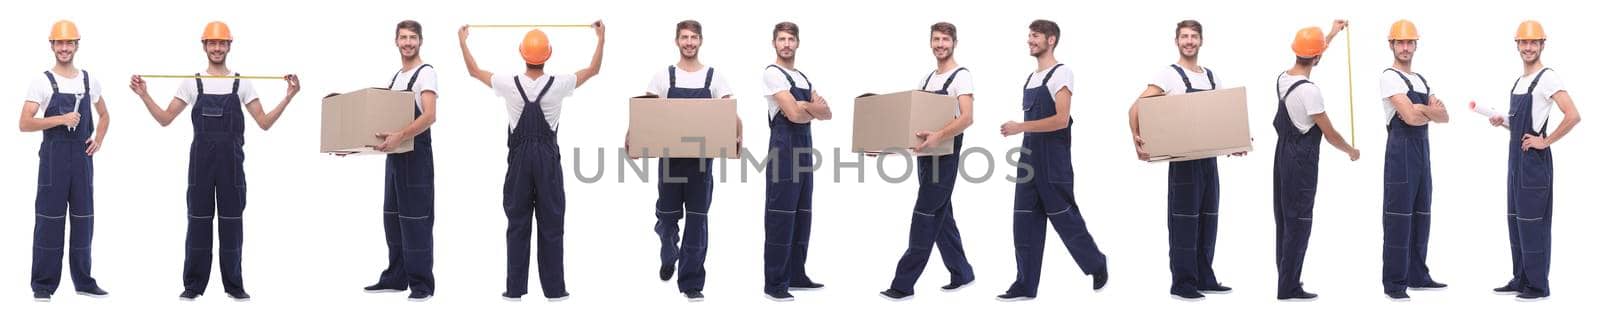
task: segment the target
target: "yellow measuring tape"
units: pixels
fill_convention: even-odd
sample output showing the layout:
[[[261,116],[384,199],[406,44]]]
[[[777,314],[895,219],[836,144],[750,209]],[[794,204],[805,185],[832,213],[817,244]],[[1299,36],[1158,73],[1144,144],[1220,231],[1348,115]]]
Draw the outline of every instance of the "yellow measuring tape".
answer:
[[[588,24],[467,24],[467,27],[517,27],[517,29],[526,29],[526,27],[595,27]]]
[[[1351,41],[1352,34],[1347,24],[1345,31],[1346,35],[1346,49],[1347,53],[1346,57],[1347,63],[1347,89],[1349,108],[1350,135],[1351,139],[1350,145],[1356,145],[1356,135],[1354,109],[1353,86],[1353,71]]]
[[[142,78],[163,79],[245,79],[268,80],[279,80],[284,78],[284,76],[224,76],[202,75],[137,75]]]

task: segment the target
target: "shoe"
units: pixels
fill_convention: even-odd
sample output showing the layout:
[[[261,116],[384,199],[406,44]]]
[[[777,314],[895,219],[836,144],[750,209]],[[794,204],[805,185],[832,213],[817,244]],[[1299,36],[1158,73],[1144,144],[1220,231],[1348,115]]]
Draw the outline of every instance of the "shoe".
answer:
[[[700,291],[687,291],[683,293],[686,299],[690,302],[701,302],[705,300],[704,294]]]
[[[559,302],[564,301],[570,298],[570,293],[562,293],[555,296],[547,296],[547,302]]]
[[[180,294],[180,301],[195,301],[198,297],[202,295],[201,293],[194,291],[186,290]]]
[[[1199,291],[1192,290],[1190,291],[1173,291],[1170,293],[1173,298],[1181,301],[1192,302],[1197,302],[1202,301],[1207,297]]]
[[[1028,301],[1036,298],[1033,296],[1028,296],[1010,293],[1004,293],[996,297],[997,300],[1003,302],[1011,302]]]
[[[406,287],[395,287],[387,286],[380,284],[375,284],[364,288],[364,292],[369,293],[394,293],[404,291],[406,290]]]
[[[408,296],[408,301],[415,302],[425,302],[431,299],[433,295],[429,293],[418,291],[412,291]]]
[[[775,292],[766,292],[765,294],[766,298],[775,302],[790,302],[794,300],[794,298],[789,292],[785,291],[779,291]]]
[[[1498,295],[1514,295],[1519,294],[1524,290],[1521,286],[1514,284],[1507,284],[1507,285],[1493,289],[1493,292]]]
[[[1522,302],[1532,302],[1543,301],[1548,299],[1548,295],[1527,293],[1522,293],[1516,296],[1516,300]]]
[[[1300,291],[1297,293],[1286,296],[1279,296],[1277,300],[1288,302],[1308,302],[1317,301],[1318,295],[1313,293],[1302,291]]]
[[[1431,291],[1442,290],[1448,287],[1448,285],[1432,281],[1428,281],[1421,284],[1409,286],[1410,289],[1418,290],[1423,291]]]
[[[82,290],[75,292],[79,295],[85,296],[93,298],[105,298],[109,297],[109,293],[102,289],[97,287],[92,289]]]
[[[513,302],[518,302],[522,301],[522,295],[513,295],[509,293],[503,293],[502,295],[502,299],[506,301]]]
[[[245,292],[241,290],[242,291],[230,292],[226,293],[228,297],[237,302],[248,302],[251,300],[251,296]]]
[[[1403,291],[1386,292],[1385,295],[1393,302],[1408,302],[1412,299],[1406,292],[1402,290]]]
[[[36,302],[51,302],[51,294],[43,292],[33,292],[33,300]]]
[[[1203,294],[1229,294],[1233,292],[1233,288],[1225,286],[1218,284],[1217,285],[1200,287],[1198,290]]]
[[[1102,269],[1101,271],[1093,274],[1093,290],[1098,291],[1102,290],[1106,284],[1108,280],[1109,275],[1108,270]]]
[[[810,282],[812,283],[798,284],[792,284],[789,286],[789,290],[796,291],[809,291],[820,290],[825,287],[822,283]]]
[[[671,280],[675,272],[675,267],[669,264],[665,264],[660,267],[659,273],[659,277],[661,281],[667,281]]]
[[[969,280],[962,283],[953,283],[941,286],[941,290],[945,292],[955,292],[968,287],[975,283],[975,280]]]
[[[894,301],[896,302],[910,300],[913,296],[913,294],[893,289],[889,289],[879,292],[880,296],[890,301]]]

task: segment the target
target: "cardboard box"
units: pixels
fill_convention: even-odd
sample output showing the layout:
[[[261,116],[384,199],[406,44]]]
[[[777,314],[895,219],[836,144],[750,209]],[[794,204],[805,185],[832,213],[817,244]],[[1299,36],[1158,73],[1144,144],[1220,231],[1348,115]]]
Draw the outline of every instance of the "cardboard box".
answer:
[[[668,99],[651,96],[630,98],[629,111],[628,153],[630,157],[651,158],[738,158],[740,153],[737,142],[738,131],[735,99]],[[703,142],[693,141],[702,138]]]
[[[1208,158],[1253,150],[1248,121],[1247,93],[1244,87],[1178,95],[1149,97],[1138,100],[1140,133],[1145,142],[1144,149],[1151,157],[1151,161],[1180,161]]]
[[[394,131],[405,127],[415,120],[415,108],[414,93],[376,88],[367,88],[343,94],[326,97],[322,101],[321,137],[320,152],[340,154],[386,154],[369,147],[380,144],[384,141],[376,137],[377,133]],[[414,142],[408,139],[389,153],[403,153],[414,150]]]
[[[957,97],[935,94],[923,91],[904,91],[882,95],[866,94],[855,98],[853,128],[852,151],[860,153],[880,153],[903,149],[910,153],[909,148],[923,143],[923,139],[915,136],[916,131],[935,131],[943,128],[955,117],[959,110]],[[938,155],[946,155],[954,153],[954,140],[948,140],[915,154],[919,156]]]

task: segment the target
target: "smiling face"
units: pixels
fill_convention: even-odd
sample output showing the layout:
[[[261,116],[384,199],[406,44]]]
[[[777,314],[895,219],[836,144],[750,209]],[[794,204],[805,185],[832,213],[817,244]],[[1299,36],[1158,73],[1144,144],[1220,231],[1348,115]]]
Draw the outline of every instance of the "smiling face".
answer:
[[[1537,63],[1541,58],[1543,48],[1545,44],[1544,40],[1518,40],[1517,43],[1519,53],[1524,63],[1529,64]]]
[[[209,63],[216,65],[225,65],[227,57],[231,49],[231,41],[227,40],[203,40],[203,46],[208,58]]]
[[[75,54],[78,49],[78,40],[61,40],[59,41],[50,41],[53,53],[58,64],[72,64],[75,58]]]
[[[409,29],[396,29],[395,44],[402,58],[408,60],[416,58],[420,51],[420,47],[422,43],[422,39],[420,35],[414,31]]]
[[[1030,51],[1030,55],[1034,57],[1040,57],[1052,51],[1058,39],[1054,36],[1046,36],[1045,34],[1038,32],[1030,31],[1028,39],[1028,47]]]
[[[1198,56],[1200,49],[1203,44],[1203,37],[1199,31],[1189,28],[1180,28],[1177,33],[1175,43],[1181,56],[1188,59],[1192,59]]]
[[[952,57],[956,42],[952,36],[943,32],[933,31],[930,36],[930,46],[933,55],[937,60],[942,61],[948,60]]]
[[[697,59],[698,55],[698,50],[702,44],[701,34],[688,29],[678,29],[675,42],[680,52],[681,59]]]

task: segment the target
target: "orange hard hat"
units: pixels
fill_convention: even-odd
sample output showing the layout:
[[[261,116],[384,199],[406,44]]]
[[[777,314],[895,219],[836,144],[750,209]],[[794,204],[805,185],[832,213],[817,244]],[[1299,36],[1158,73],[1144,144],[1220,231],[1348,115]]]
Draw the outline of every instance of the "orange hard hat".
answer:
[[[1399,20],[1394,23],[1391,28],[1388,40],[1392,41],[1399,40],[1419,40],[1419,35],[1416,27],[1410,20]]]
[[[1318,27],[1309,27],[1298,30],[1291,48],[1298,57],[1307,58],[1315,57],[1320,55],[1327,49],[1327,44],[1322,29]]]
[[[1515,40],[1545,40],[1547,37],[1542,26],[1538,21],[1533,20],[1529,20],[1521,23],[1518,28],[1516,35]]]
[[[50,41],[74,40],[80,40],[80,36],[77,27],[72,21],[66,20],[61,20],[54,23],[49,38]]]
[[[232,41],[233,39],[228,25],[220,21],[213,21],[206,25],[202,36],[202,40],[225,40]]]
[[[544,64],[552,55],[552,49],[548,37],[542,30],[534,29],[527,33],[521,43],[519,50],[526,63],[536,65]]]

